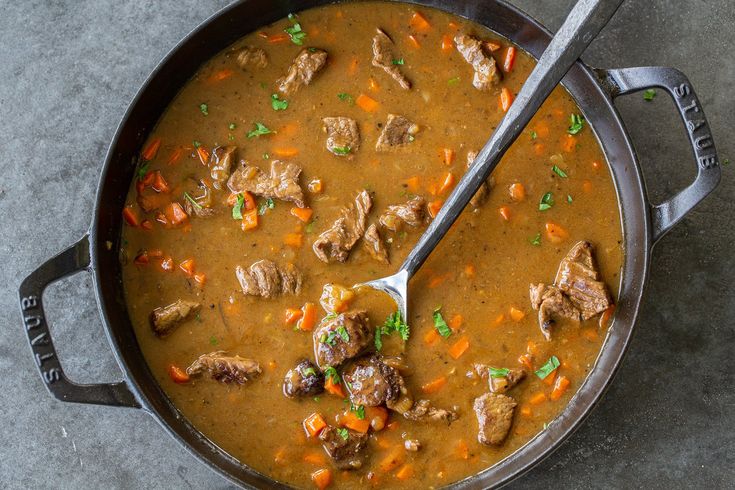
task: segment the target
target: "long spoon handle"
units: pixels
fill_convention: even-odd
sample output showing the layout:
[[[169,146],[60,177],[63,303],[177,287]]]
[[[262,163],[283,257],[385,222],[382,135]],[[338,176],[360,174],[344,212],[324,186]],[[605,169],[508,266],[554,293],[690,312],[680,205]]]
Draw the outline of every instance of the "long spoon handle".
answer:
[[[458,217],[472,197],[494,169],[506,151],[517,138],[539,108],[575,62],[614,14],[624,0],[580,0],[576,4],[557,33],[552,40],[501,122],[437,215],[401,267],[409,279],[424,262]]]

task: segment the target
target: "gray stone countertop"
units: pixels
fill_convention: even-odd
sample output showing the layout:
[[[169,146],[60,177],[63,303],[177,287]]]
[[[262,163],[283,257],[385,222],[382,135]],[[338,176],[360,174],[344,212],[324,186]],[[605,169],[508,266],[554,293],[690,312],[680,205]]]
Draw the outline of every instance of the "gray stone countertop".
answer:
[[[153,67],[180,38],[228,2],[185,0],[56,0],[3,2],[0,32],[0,230],[1,283],[0,300],[0,419],[3,443],[0,452],[0,488],[225,488],[230,484],[191,456],[142,411],[60,403],[51,398],[41,383],[26,343],[17,304],[19,281],[44,260],[70,245],[87,231],[103,156],[130,99]],[[734,190],[733,169],[725,164],[722,185],[655,247],[650,276],[633,343],[612,387],[585,424],[556,452],[510,488],[732,488],[735,483],[735,298],[732,287],[735,264]],[[707,113],[722,159],[735,158],[734,45],[735,6],[731,0],[628,0],[583,58],[591,65],[603,67],[661,65],[678,67],[689,76]],[[78,274],[51,287],[45,298],[59,355],[70,377],[81,382],[113,381],[121,376],[104,338],[88,275]],[[691,181],[694,167],[683,128],[668,97],[662,95],[649,103],[634,95],[617,103],[637,149],[652,199],[661,200]],[[570,0],[516,0],[512,2],[555,30],[572,4]]]

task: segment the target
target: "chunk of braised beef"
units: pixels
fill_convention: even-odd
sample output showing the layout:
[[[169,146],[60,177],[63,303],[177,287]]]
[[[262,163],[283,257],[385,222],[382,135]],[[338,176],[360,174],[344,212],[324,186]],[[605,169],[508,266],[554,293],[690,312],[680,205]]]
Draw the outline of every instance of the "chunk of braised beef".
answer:
[[[458,417],[456,410],[450,410],[434,407],[430,401],[425,399],[421,399],[414,403],[410,410],[403,413],[403,416],[407,419],[415,421],[430,422],[445,422],[448,424],[456,420]]]
[[[173,303],[166,306],[155,308],[150,315],[150,324],[153,331],[158,337],[163,337],[171,333],[179,324],[195,315],[201,309],[201,303],[179,299]]]
[[[291,95],[297,92],[302,86],[309,85],[312,81],[315,75],[325,66],[328,55],[326,51],[314,48],[310,48],[301,50],[290,66],[286,75],[275,82],[279,91],[286,95]]]
[[[385,264],[389,264],[388,252],[384,242],[379,233],[377,226],[373,222],[367,229],[364,234],[363,239],[364,247],[373,258],[378,261]]]
[[[209,161],[210,174],[213,181],[214,188],[223,190],[230,176],[235,159],[236,146],[218,146],[213,149]]]
[[[218,381],[226,383],[234,382],[239,384],[243,384],[252,379],[262,372],[259,363],[251,359],[241,357],[237,355],[231,356],[227,355],[225,351],[217,351],[202,355],[189,366],[186,371],[189,376],[196,376],[206,372],[210,374],[212,378]]]
[[[343,371],[342,376],[346,383],[351,401],[354,405],[377,406],[396,400],[399,396],[403,381],[400,374],[393,368],[384,363],[381,356],[377,354],[361,357],[352,363]]]
[[[234,53],[236,63],[241,69],[245,70],[250,67],[257,68],[265,68],[268,64],[268,58],[266,53],[263,49],[248,45],[238,50]]]
[[[230,191],[236,194],[246,191],[264,198],[278,199],[295,203],[299,207],[305,207],[303,192],[298,182],[301,171],[301,167],[291,162],[286,162],[278,160],[273,160],[268,175],[259,168],[249,165],[245,161],[230,177],[227,184]]]
[[[323,118],[324,129],[327,134],[326,147],[330,152],[338,156],[350,158],[357,152],[360,146],[360,134],[358,126],[355,120],[347,117],[327,117]]]
[[[316,361],[321,370],[329,366],[338,367],[346,361],[356,357],[363,353],[373,345],[375,329],[371,324],[365,311],[350,311],[336,315],[331,315],[325,318],[313,331],[313,339]]]
[[[324,391],[324,386],[325,378],[322,372],[309,360],[304,359],[286,373],[283,385],[283,392],[286,397],[293,398],[311,396],[316,396]]]
[[[413,227],[417,227],[423,224],[426,214],[426,202],[424,198],[420,196],[416,196],[404,204],[389,206],[379,218],[380,224],[390,231],[399,231],[403,223]]]
[[[327,455],[331,458],[335,466],[341,470],[354,470],[362,467],[366,458],[364,451],[367,445],[368,439],[368,434],[358,432],[345,428],[338,429],[331,426],[326,426],[319,434],[319,438]]]
[[[556,318],[565,318],[578,323],[581,319],[581,315],[579,310],[561,290],[555,286],[551,286],[540,283],[539,284],[530,286],[530,295],[531,305],[534,310],[538,310],[538,323],[543,335],[547,340],[551,340],[551,328],[554,323]]]
[[[476,363],[473,366],[477,374],[483,379],[488,380],[489,390],[494,393],[505,393],[526,378],[526,371],[520,368],[510,368],[505,375],[499,375],[499,370],[495,370],[490,366],[484,364]]]
[[[399,84],[404,89],[409,90],[411,87],[411,83],[401,71],[395,61],[399,59],[394,52],[395,45],[390,37],[382,30],[378,28],[372,42],[373,56],[372,65],[381,68]]]
[[[238,265],[235,271],[238,280],[245,295],[260,296],[264,298],[271,298],[283,294],[297,294],[301,291],[302,278],[301,274],[292,263],[281,266],[267,259],[263,259],[252,264],[247,270]]]
[[[576,243],[561,262],[554,284],[565,294],[581,313],[582,320],[586,320],[606,310],[613,305],[612,297],[606,285],[601,279],[598,267],[593,255],[593,245],[587,241],[581,241]]]
[[[379,136],[376,146],[376,151],[388,151],[404,147],[413,141],[416,135],[419,131],[419,126],[403,116],[394,114],[389,114],[386,122]]]
[[[488,196],[491,189],[494,185],[495,181],[493,176],[491,175],[483,182],[478,190],[472,198],[471,197],[470,203],[474,208],[478,208],[484,203]],[[468,151],[467,156],[467,168],[470,168],[473,164],[477,156],[478,152],[474,151]]]
[[[339,218],[326,230],[319,235],[312,245],[312,249],[319,259],[327,263],[334,259],[342,263],[347,260],[349,253],[357,242],[363,235],[366,228],[367,216],[372,206],[372,199],[366,190],[362,190],[355,198],[355,202],[348,207],[343,207]]]
[[[512,424],[516,403],[514,399],[508,396],[502,394],[486,393],[475,399],[473,404],[473,408],[476,414],[479,426],[478,435],[478,441],[483,444],[488,445],[499,445],[503,443],[509,432]]]
[[[468,63],[472,65],[474,71],[473,80],[473,86],[477,89],[483,91],[489,90],[494,86],[499,83],[502,77],[500,71],[494,58],[483,50],[483,43],[477,39],[464,33],[460,33],[455,36],[454,41],[459,52]]]

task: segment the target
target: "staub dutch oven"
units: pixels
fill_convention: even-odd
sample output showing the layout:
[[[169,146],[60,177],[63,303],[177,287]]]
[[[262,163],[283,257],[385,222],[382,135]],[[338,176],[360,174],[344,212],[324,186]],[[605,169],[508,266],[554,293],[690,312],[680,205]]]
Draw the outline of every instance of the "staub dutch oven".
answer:
[[[145,409],[176,439],[192,453],[234,482],[245,486],[276,488],[284,486],[242,465],[202,435],[177,411],[152,375],[138,345],[124,302],[121,267],[118,257],[123,206],[143,142],[171,100],[202,63],[245,34],[293,12],[331,2],[327,0],[244,0],[222,10],[199,26],[166,56],[141,88],[126,113],[112,141],[102,169],[90,232],[68,249],[44,263],[23,281],[19,294],[24,327],[43,382],[54,397],[64,401]],[[619,299],[615,317],[593,369],[561,415],[519,450],[485,471],[452,485],[457,489],[500,486],[523,473],[558,447],[585,419],[612,380],[630,341],[647,276],[652,248],[659,239],[719,184],[720,169],[712,136],[699,101],[687,78],[676,69],[659,67],[612,69],[593,69],[578,61],[563,80],[599,139],[614,177],[622,221],[625,254]],[[671,95],[687,131],[698,173],[694,182],[664,203],[650,204],[637,159],[623,124],[613,104],[616,97],[655,87]],[[112,384],[76,384],[66,377],[53,345],[42,303],[43,290],[52,282],[85,269],[92,274],[101,317],[111,346],[125,379]],[[504,36],[538,59],[552,37],[546,29],[518,10],[497,0],[416,0],[416,4],[434,7],[471,19]]]

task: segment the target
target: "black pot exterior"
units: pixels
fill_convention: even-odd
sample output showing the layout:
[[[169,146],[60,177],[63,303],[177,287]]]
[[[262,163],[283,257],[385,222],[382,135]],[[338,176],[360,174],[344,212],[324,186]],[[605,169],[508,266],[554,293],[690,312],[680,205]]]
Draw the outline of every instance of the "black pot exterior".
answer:
[[[91,233],[66,251],[46,262],[23,282],[20,289],[21,309],[28,338],[48,390],[60,400],[143,408],[155,416],[162,426],[191,452],[237,484],[262,488],[286,487],[242,465],[198,432],[173,406],[152,375],[138,345],[124,302],[119,251],[122,210],[141,148],[147,136],[177,92],[206,60],[249,32],[297,11],[332,2],[325,0],[246,0],[226,8],[206,21],[169,53],[142,87],[126,113],[111,144],[100,179]],[[456,489],[497,487],[522,474],[557,448],[586,418],[611,381],[628,346],[643,293],[653,243],[718,185],[720,173],[716,153],[701,106],[685,76],[670,68],[637,68],[617,70],[592,70],[579,61],[569,72],[562,83],[575,99],[602,146],[611,169],[620,205],[625,255],[616,315],[593,370],[560,416],[519,450],[487,470],[452,485]],[[699,171],[694,183],[671,200],[656,206],[650,206],[633,148],[612,102],[615,97],[651,87],[659,87],[671,94],[686,126]],[[66,378],[54,350],[42,306],[42,291],[49,283],[80,270],[91,270],[95,279],[97,299],[110,344],[125,375],[125,382],[100,385],[78,385]],[[496,0],[418,0],[411,3],[438,8],[483,24],[538,58],[550,40],[550,34],[540,24],[514,8]]]

